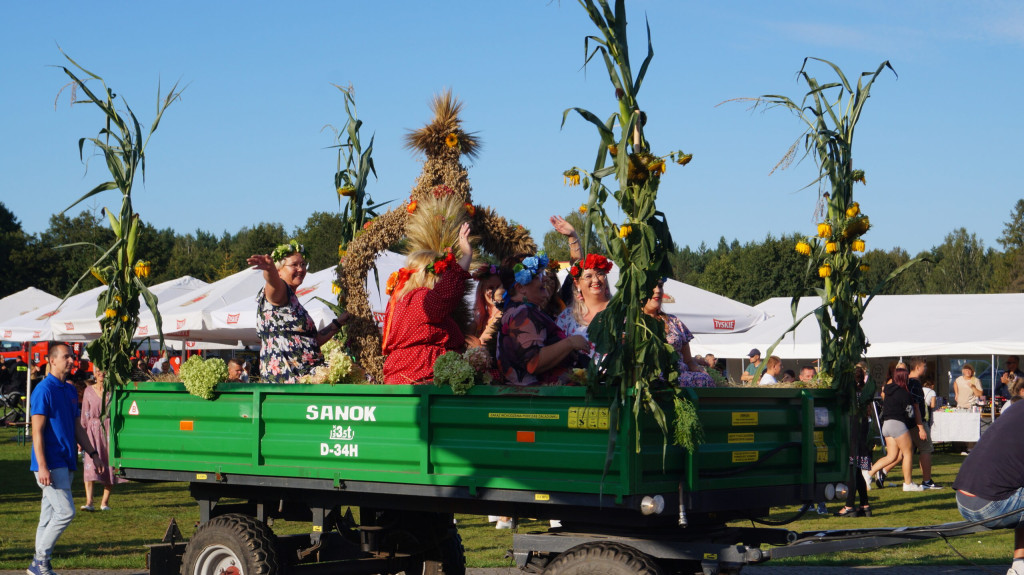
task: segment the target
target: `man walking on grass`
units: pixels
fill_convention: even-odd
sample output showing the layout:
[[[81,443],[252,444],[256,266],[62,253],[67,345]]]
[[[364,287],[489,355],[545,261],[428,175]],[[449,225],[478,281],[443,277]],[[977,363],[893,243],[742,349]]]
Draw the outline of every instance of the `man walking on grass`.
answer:
[[[76,515],[72,495],[73,473],[76,469],[78,444],[92,458],[99,473],[103,472],[105,462],[100,460],[80,422],[76,387],[66,382],[75,361],[68,345],[57,344],[50,347],[48,357],[49,373],[33,390],[31,397],[31,425],[32,441],[31,468],[42,491],[42,501],[33,562],[27,570],[27,575],[53,575],[50,559],[57,540]]]

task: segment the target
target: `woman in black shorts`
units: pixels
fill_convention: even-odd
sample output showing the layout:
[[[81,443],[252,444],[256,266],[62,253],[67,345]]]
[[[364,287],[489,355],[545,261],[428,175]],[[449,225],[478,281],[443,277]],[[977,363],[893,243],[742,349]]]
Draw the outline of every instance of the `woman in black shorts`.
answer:
[[[882,431],[886,446],[886,455],[878,460],[872,467],[870,473],[873,475],[902,457],[903,491],[921,491],[922,487],[912,482],[913,445],[909,430],[916,428],[921,440],[926,439],[927,435],[916,403],[912,398],[907,386],[909,371],[904,367],[898,367],[893,374],[893,380],[883,388]]]

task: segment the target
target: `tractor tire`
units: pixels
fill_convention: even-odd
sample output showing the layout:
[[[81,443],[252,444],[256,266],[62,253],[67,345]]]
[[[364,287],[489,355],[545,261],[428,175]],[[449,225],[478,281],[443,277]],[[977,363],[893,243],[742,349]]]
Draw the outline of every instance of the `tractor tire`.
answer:
[[[565,551],[552,561],[544,571],[544,575],[663,575],[663,570],[652,558],[631,547],[622,544],[607,542],[595,542],[582,544]]]
[[[275,538],[270,528],[264,523],[252,517],[241,514],[226,514],[214,518],[199,527],[186,546],[182,561],[181,575],[283,575],[283,570],[278,555]]]

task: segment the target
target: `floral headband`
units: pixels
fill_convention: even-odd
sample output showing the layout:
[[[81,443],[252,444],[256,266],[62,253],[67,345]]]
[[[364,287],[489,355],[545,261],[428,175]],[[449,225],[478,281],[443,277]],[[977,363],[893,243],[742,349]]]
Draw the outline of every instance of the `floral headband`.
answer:
[[[481,281],[489,277],[499,275],[500,271],[500,267],[494,264],[484,264],[473,271],[472,277],[477,281]]]
[[[543,272],[548,265],[549,260],[545,252],[541,251],[535,256],[524,258],[522,262],[517,264],[513,267],[515,282],[520,285],[527,285],[539,274]]]
[[[270,255],[275,263],[284,259],[294,253],[299,253],[305,260],[306,256],[306,251],[303,244],[298,243],[298,240],[293,239],[288,242],[277,246]]]
[[[396,291],[400,291],[411,276],[419,270],[404,267],[389,276],[386,285],[386,294],[390,296]],[[457,265],[457,260],[449,247],[442,256],[426,266],[425,270],[440,276],[453,265]]]
[[[586,258],[578,261],[571,266],[569,272],[574,279],[581,277],[584,271],[588,269],[593,269],[607,275],[611,270],[613,266],[612,262],[602,255],[598,254],[589,254]]]

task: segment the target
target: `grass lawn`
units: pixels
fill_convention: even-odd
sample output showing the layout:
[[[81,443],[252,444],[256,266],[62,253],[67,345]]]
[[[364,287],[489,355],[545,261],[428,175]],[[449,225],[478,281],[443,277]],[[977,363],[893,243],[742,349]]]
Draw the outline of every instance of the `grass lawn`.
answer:
[[[142,569],[145,564],[145,544],[159,542],[171,517],[176,519],[185,537],[191,537],[198,517],[198,507],[189,496],[186,485],[179,483],[143,484],[130,483],[117,486],[112,498],[110,512],[80,512],[58,542],[53,561],[56,570],[72,568],[109,569],[119,568]],[[936,454],[934,477],[945,489],[909,494],[894,486],[870,492],[874,517],[843,519],[811,513],[785,527],[797,531],[859,527],[926,525],[960,520],[950,486],[962,459],[960,455]],[[29,470],[30,446],[16,443],[14,430],[3,428],[0,432],[0,543],[0,569],[23,569],[31,562],[39,510],[39,491]],[[871,551],[842,553],[786,560],[789,564],[959,564],[963,562],[945,542],[938,540]],[[512,534],[506,530],[495,530],[485,517],[458,515],[458,521],[470,567],[495,567],[512,565],[504,556],[512,542]],[[950,544],[971,560],[980,563],[1008,563],[1012,547],[1012,531],[1002,530],[950,540]],[[275,533],[303,533],[309,526],[278,521],[274,526]],[[84,502],[84,490],[79,476],[74,489],[76,506]],[[535,531],[546,527],[546,522],[524,522],[520,526],[520,530]],[[792,515],[794,509],[777,509],[771,519],[779,519]],[[831,512],[842,504],[830,504]]]

